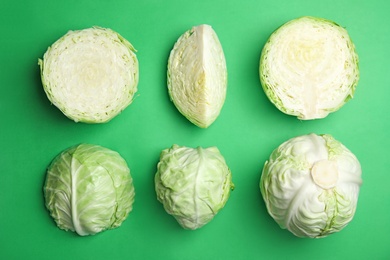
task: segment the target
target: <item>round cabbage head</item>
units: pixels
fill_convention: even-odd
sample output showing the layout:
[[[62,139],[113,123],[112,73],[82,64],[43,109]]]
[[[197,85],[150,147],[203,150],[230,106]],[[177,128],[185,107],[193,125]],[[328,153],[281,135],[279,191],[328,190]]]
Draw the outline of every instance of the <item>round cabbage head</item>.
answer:
[[[306,120],[323,118],[342,107],[353,95],[359,79],[358,57],[353,42],[344,28],[333,22],[325,19],[312,17],[302,17],[288,22],[279,28],[272,34],[262,50],[259,70],[261,83],[266,94],[271,102],[281,111],[287,114],[295,116],[302,120]]]
[[[344,146],[329,135],[319,135],[311,134],[293,138],[285,142],[272,152],[269,159],[264,166],[260,182],[260,189],[268,211],[281,228],[287,229],[295,235],[301,237],[320,238],[339,231],[350,222],[355,214],[361,182],[361,167],[356,157]]]
[[[81,144],[65,150],[54,159],[48,168],[44,188],[44,195],[46,207],[55,221],[58,227],[64,230],[76,232],[79,236],[93,235],[108,229],[118,228],[131,212],[135,194],[132,178],[128,167],[124,159],[116,152],[106,148],[97,145],[85,144]]]
[[[212,220],[217,213],[224,207],[234,186],[231,179],[231,173],[223,157],[216,147],[203,148],[199,147],[197,149],[173,145],[170,149],[166,149],[161,152],[160,160],[157,167],[157,172],[155,176],[155,189],[157,194],[157,198],[163,205],[167,213],[174,216],[177,221],[183,228],[192,230],[200,228]]]
[[[207,128],[214,122],[219,115],[226,97],[227,85],[227,72],[226,63],[222,47],[217,35],[210,25],[199,25],[185,32],[176,42],[170,54],[168,62],[167,80],[168,90],[171,99],[178,110],[183,115],[192,123],[202,128]]]
[[[76,31],[70,31],[49,47],[42,59],[38,61],[41,71],[41,78],[44,90],[49,100],[69,118],[77,122],[94,123],[103,123],[112,119],[130,104],[137,89],[139,73],[138,68],[138,63],[133,46],[119,34],[110,29],[95,27]]]

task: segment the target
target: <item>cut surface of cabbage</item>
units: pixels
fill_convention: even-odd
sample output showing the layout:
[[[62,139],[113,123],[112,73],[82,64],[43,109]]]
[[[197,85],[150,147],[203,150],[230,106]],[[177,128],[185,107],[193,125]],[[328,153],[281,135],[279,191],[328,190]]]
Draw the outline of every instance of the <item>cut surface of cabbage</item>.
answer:
[[[346,29],[331,21],[325,19],[313,17],[302,17],[290,21],[280,27],[272,34],[262,50],[259,69],[261,83],[266,94],[270,100],[278,109],[287,114],[295,116],[302,120],[306,120],[323,118],[342,107],[353,95],[359,79],[358,57],[353,43]]]
[[[273,218],[283,229],[287,229],[298,237],[306,237],[317,238],[324,237],[341,230],[351,221],[355,213],[361,184],[362,184],[360,163],[354,154],[338,141],[329,135],[321,135],[311,134],[295,137],[285,142],[272,152],[269,159],[264,166],[260,181],[260,189],[268,211]]]
[[[227,72],[226,63],[222,47],[217,35],[210,25],[199,25],[185,32],[176,42],[169,56],[167,78],[168,91],[171,99],[181,114],[185,116],[192,123],[202,128],[207,128],[214,122],[219,115],[226,97],[227,85]]]
[[[137,90],[138,80],[138,62],[133,46],[119,34],[108,28],[94,27],[81,30],[70,31],[51,45],[39,61],[43,86],[49,100],[69,118],[77,122],[94,123],[103,123],[112,119],[130,104]]]

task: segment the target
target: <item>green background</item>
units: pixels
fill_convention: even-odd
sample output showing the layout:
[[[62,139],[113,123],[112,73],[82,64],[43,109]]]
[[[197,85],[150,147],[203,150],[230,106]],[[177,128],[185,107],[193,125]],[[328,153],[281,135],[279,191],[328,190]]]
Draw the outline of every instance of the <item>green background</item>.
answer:
[[[390,1],[306,1],[259,0],[245,1],[181,1],[169,0],[110,1],[88,0],[50,1],[46,0],[26,1],[4,0],[0,4],[0,56],[1,60],[0,85],[0,149],[0,259],[390,259],[390,196],[389,153],[390,141],[387,132],[390,128],[389,106],[390,86],[389,46],[390,36]],[[330,134],[343,143],[360,159],[363,172],[363,183],[355,216],[351,223],[342,231],[322,239],[301,239],[278,227],[266,211],[258,186],[263,165],[274,148],[289,138],[313,132]],[[354,98],[338,111],[321,120],[301,121],[278,111],[267,99],[259,83],[258,68],[261,49],[272,31],[287,21],[304,15],[317,16],[333,20],[346,27],[355,44],[359,55],[361,76]],[[49,102],[42,88],[37,61],[51,44],[69,30],[82,29],[96,25],[111,28],[129,40],[137,50],[140,67],[139,90],[133,104],[107,124],[90,125],[71,121]],[[136,191],[136,199],[133,210],[121,227],[92,236],[82,237],[58,229],[44,206],[42,188],[47,166],[56,155],[68,147],[83,142],[98,144],[117,151],[125,158],[131,169]],[[153,180],[160,152],[174,144],[190,146],[218,146],[231,169],[236,187],[224,209],[207,225],[196,231],[183,230],[156,199]],[[219,117],[209,129],[200,129],[188,122],[176,109],[169,99],[166,87],[166,66],[169,53],[176,39],[186,30],[203,23],[212,25],[223,46],[228,68],[228,88],[226,101]]]

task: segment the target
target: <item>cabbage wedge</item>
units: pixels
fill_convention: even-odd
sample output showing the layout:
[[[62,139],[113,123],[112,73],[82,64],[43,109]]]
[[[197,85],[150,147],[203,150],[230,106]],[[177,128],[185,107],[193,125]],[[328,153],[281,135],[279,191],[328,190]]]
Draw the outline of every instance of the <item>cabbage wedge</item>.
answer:
[[[208,25],[198,25],[187,31],[178,39],[170,53],[168,62],[167,79],[168,91],[171,99],[178,110],[184,116],[191,122],[201,128],[207,128],[216,120],[220,113],[226,98],[227,84],[227,71],[224,53],[220,42],[214,30]]]

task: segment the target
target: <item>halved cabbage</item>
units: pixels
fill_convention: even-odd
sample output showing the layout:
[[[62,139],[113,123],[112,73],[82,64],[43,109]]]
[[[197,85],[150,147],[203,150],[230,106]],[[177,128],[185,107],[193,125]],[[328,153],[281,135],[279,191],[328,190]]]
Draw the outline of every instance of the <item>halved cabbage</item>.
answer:
[[[160,159],[155,177],[155,187],[157,198],[163,205],[166,212],[173,216],[183,228],[192,230],[200,228],[212,220],[217,213],[225,206],[230,194],[230,190],[234,188],[231,178],[231,173],[226,163],[224,158],[216,147],[203,148],[199,147],[195,149],[188,147],[173,145],[170,149],[166,149],[161,152]]]
[[[272,152],[269,159],[264,166],[260,182],[260,189],[268,211],[281,228],[287,229],[298,237],[306,237],[317,238],[327,236],[344,228],[352,219],[355,214],[360,187],[362,183],[360,163],[354,154],[338,141],[329,135],[321,135],[312,134],[295,137],[285,142]]]
[[[202,128],[207,128],[214,122],[219,115],[226,97],[227,85],[227,72],[226,63],[222,47],[218,38],[211,26],[207,25],[199,25],[185,32],[176,42],[170,54],[168,62],[167,81],[169,94],[171,99],[181,114],[185,116],[192,123]]]
[[[70,31],[50,46],[44,55],[38,62],[40,66],[43,86],[49,100],[69,118],[77,122],[96,123],[103,123],[109,121],[123,110],[131,103],[136,92],[139,78],[138,63],[133,46],[119,34],[110,29],[98,27],[74,31]]]
[[[45,204],[51,215],[60,229],[76,232],[79,236],[93,235],[108,229],[119,227],[126,218],[132,209],[135,194],[132,177],[126,162],[117,152],[97,145],[87,144],[80,144],[67,149],[54,158],[47,171],[44,187],[44,192]]]
[[[272,34],[262,50],[259,69],[261,83],[266,94],[271,102],[281,111],[287,114],[292,115],[304,120],[316,119],[326,117],[329,113],[337,110],[347,102],[353,95],[359,79],[358,57],[354,45],[345,29],[334,22],[324,19],[312,17],[302,17],[288,22],[279,28]]]

